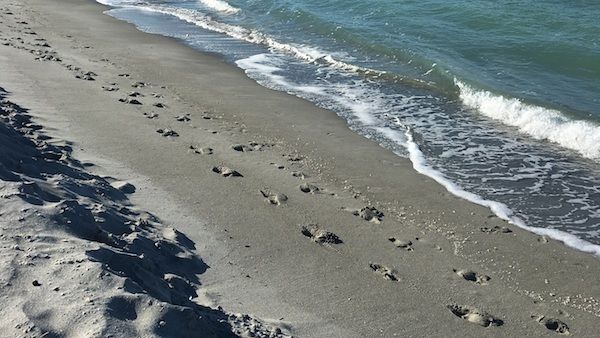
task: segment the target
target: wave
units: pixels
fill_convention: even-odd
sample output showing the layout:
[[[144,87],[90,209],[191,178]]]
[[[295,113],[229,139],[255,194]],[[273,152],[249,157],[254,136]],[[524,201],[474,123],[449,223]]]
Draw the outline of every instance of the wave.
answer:
[[[522,219],[515,215],[511,209],[505,204],[495,201],[488,200],[476,194],[466,191],[446,177],[440,172],[428,165],[425,156],[421,151],[417,143],[413,140],[413,136],[410,128],[405,126],[398,120],[395,123],[404,128],[404,135],[399,131],[384,127],[377,128],[380,133],[389,139],[405,146],[409,154],[409,158],[412,163],[415,170],[420,173],[431,178],[446,189],[450,193],[469,202],[489,208],[495,215],[502,219],[527,231],[554,239],[561,242],[570,247],[600,257],[600,245],[593,244],[580,238],[575,235],[556,229],[544,228],[528,226]]]
[[[370,126],[376,124],[376,119],[369,113],[374,109],[386,105],[380,98],[372,93],[365,93],[365,89],[355,84],[355,88],[343,85],[331,84],[327,85],[302,85],[291,82],[283,76],[276,74],[283,70],[278,67],[274,57],[269,54],[257,54],[246,58],[235,61],[237,66],[243,69],[248,76],[264,86],[273,89],[283,91],[316,103],[326,109],[339,112],[341,110],[347,112],[363,126]]]
[[[459,96],[462,102],[467,106],[490,118],[500,121],[507,125],[515,127],[536,139],[551,141],[563,147],[576,151],[586,158],[600,161],[600,126],[588,121],[570,119],[558,111],[524,103],[517,98],[506,98],[487,91],[477,90],[460,81],[454,80],[460,91]]]
[[[342,71],[356,74],[375,79],[380,79],[395,83],[403,83],[414,87],[440,90],[436,84],[432,82],[400,75],[381,70],[358,66],[338,59],[329,53],[310,46],[283,43],[268,35],[259,31],[217,21],[207,15],[192,9],[169,7],[137,1],[132,5],[126,0],[96,0],[107,4],[124,8],[130,8],[149,11],[174,16],[184,21],[195,25],[203,29],[223,34],[245,42],[263,46],[274,52],[282,53],[312,64],[332,67]],[[208,2],[214,4],[216,0],[199,0],[203,3]]]
[[[204,5],[204,6],[214,10],[228,14],[233,14],[237,13],[241,10],[240,9],[232,6],[226,2],[225,1],[217,0],[200,0],[198,1]]]
[[[136,0],[95,0],[99,3],[107,6],[111,6],[116,7],[116,6],[120,7],[130,5],[132,5],[136,3]]]
[[[524,103],[515,98],[506,98],[487,91],[475,89],[460,81],[455,79],[454,83],[459,89],[459,98],[466,106],[474,109],[486,116],[518,129],[534,138],[553,142],[565,148],[574,150],[585,157],[594,160],[600,160],[600,126],[588,121],[570,119],[558,111]],[[130,0],[97,0],[103,3],[145,10],[173,16],[204,29],[223,34],[245,42],[264,46],[275,52],[283,53],[312,64],[332,67],[343,71],[392,82],[406,84],[417,87],[439,90],[439,86],[428,81],[409,78],[383,71],[359,66],[339,60],[330,53],[308,46],[283,43],[259,31],[217,21],[209,16],[191,9],[177,8]],[[221,0],[197,0],[208,7],[227,12],[240,10]],[[432,72],[436,64],[425,74]]]
[[[268,54],[258,54],[235,62],[250,76],[266,87],[287,92],[305,99],[309,98],[313,95],[322,96],[327,96],[330,101],[335,102],[336,108],[350,112],[361,126],[357,131],[370,138],[372,134],[366,130],[374,132],[395,144],[406,149],[409,158],[417,172],[431,178],[452,194],[470,202],[490,209],[495,215],[504,220],[527,231],[557,240],[572,248],[595,255],[600,257],[600,246],[584,240],[572,234],[560,230],[554,229],[529,226],[504,203],[486,199],[479,195],[467,191],[427,163],[427,159],[413,138],[412,129],[401,122],[399,118],[395,116],[391,122],[398,128],[392,128],[368,113],[374,110],[384,110],[388,103],[383,100],[374,100],[366,106],[362,104],[363,99],[357,100],[358,97],[378,97],[375,93],[360,94],[361,88],[345,88],[321,86],[310,86],[300,85],[291,82],[281,75],[277,74],[281,69],[276,66]],[[333,107],[323,103],[323,100],[317,100],[319,105],[329,109]],[[406,157],[406,153],[401,153],[392,149],[398,156]],[[383,146],[390,149],[389,145],[379,142]]]
[[[311,47],[283,43],[265,34],[258,31],[216,21],[210,17],[193,10],[153,5],[149,5],[141,7],[135,7],[165,14],[175,16],[182,20],[208,30],[224,34],[237,39],[254,44],[262,45],[273,51],[284,53],[313,64],[327,64],[346,71],[371,74],[385,74],[386,72],[357,66],[335,59],[329,54]]]
[[[264,86],[290,93],[314,102],[314,96],[328,96],[328,100],[335,103],[335,108],[324,103],[324,108],[349,111],[361,127],[356,131],[370,138],[375,133],[379,135],[376,140],[386,139],[405,149],[416,171],[431,178],[443,186],[452,194],[468,201],[488,208],[499,217],[519,227],[536,234],[546,236],[562,242],[568,246],[600,257],[600,246],[588,242],[574,235],[555,229],[528,226],[521,218],[516,216],[508,206],[500,202],[488,200],[476,194],[467,191],[428,164],[426,158],[413,138],[412,130],[397,120],[396,124],[401,130],[394,129],[384,125],[370,113],[376,107],[388,107],[384,102],[372,102],[366,107],[358,103],[363,101],[364,96],[350,88],[343,89],[331,84],[327,87],[291,83],[284,76],[276,74],[281,69],[273,65],[265,65],[269,54],[259,54],[235,62],[239,67],[245,69],[248,74]],[[525,104],[517,100],[494,95],[489,92],[475,90],[461,82],[455,81],[460,90],[460,97],[464,104],[476,109],[485,115],[513,126],[528,126],[524,131],[532,130],[539,132],[534,137],[550,140],[561,144],[550,137],[552,128],[559,127],[578,143],[577,151],[588,150],[587,158],[600,158],[600,140],[593,142],[600,133],[600,129],[588,122],[569,120],[558,112]],[[192,10],[159,6],[147,4],[142,7],[138,4],[128,7],[171,15],[204,29],[224,34],[246,42],[263,45],[275,52],[292,56],[315,65],[330,65],[337,69],[358,73],[379,71],[366,69],[340,61],[330,55],[309,47],[281,43],[262,33],[237,26],[218,22],[208,16]],[[575,131],[580,132],[586,130],[584,140],[590,144],[587,150],[581,144],[581,136],[577,137]],[[521,114],[528,118],[520,120]],[[583,130],[579,124],[584,124]],[[384,147],[390,147],[380,142]],[[407,155],[396,152],[401,156]]]

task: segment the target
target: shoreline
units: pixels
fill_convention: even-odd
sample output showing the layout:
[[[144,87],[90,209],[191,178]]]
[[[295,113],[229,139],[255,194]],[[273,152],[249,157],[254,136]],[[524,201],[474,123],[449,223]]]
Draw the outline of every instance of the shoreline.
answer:
[[[536,315],[559,318],[569,325],[571,334],[585,336],[597,332],[596,318],[600,313],[600,288],[594,284],[597,259],[489,217],[489,211],[448,194],[443,187],[414,171],[410,162],[349,130],[340,117],[303,100],[259,86],[235,68],[212,56],[204,55],[169,38],[139,32],[131,25],[101,14],[103,6],[90,2],[25,0],[31,12],[22,17],[60,54],[61,62],[34,61],[34,55],[10,46],[0,46],[0,66],[8,75],[1,81],[21,105],[31,108],[48,132],[73,141],[86,154],[120,163],[170,195],[190,211],[189,219],[203,219],[223,253],[199,253],[212,268],[200,276],[207,295],[229,310],[255,314],[262,318],[284,318],[298,336],[318,336],[326,326],[333,336],[454,335],[555,335],[530,317]],[[345,243],[325,247],[304,237],[300,227],[314,223],[338,235]],[[464,309],[479,313],[485,311],[502,320],[504,325],[485,328],[458,317]],[[484,286],[458,276],[456,271],[468,269],[492,278]],[[176,224],[178,229],[199,245],[203,240],[194,224]],[[220,164],[237,170],[245,177],[225,178],[211,171]],[[94,82],[74,78],[79,72],[66,69],[67,63],[96,74]],[[140,106],[118,102],[131,90],[143,94]],[[373,206],[384,213],[380,223],[362,208]],[[163,137],[168,128],[178,133],[179,137]],[[150,85],[131,89],[130,84],[139,81]],[[151,192],[141,190],[135,193],[152,198]],[[2,38],[20,36],[15,32],[7,32]],[[118,91],[107,91],[101,87],[119,87]],[[176,206],[164,205],[176,215]],[[398,281],[389,280],[388,268]],[[231,145],[248,150],[239,153]],[[165,108],[151,106],[160,102]]]
[[[417,80],[404,79],[411,85],[417,87],[423,86],[442,96],[448,96],[453,100],[458,100],[464,105],[481,115],[499,122],[506,126],[518,129],[519,132],[535,139],[541,139],[557,146],[574,152],[586,160],[597,162],[600,157],[600,153],[595,141],[595,135],[599,129],[598,121],[582,115],[586,115],[583,111],[547,102],[542,102],[476,86],[471,82],[455,77],[445,79],[448,83],[452,83],[450,93],[441,89],[437,85],[421,79]],[[268,35],[256,37],[252,30],[210,19],[197,18],[185,9],[178,10],[158,5],[149,5],[140,7],[109,7],[116,10],[123,9],[148,11],[157,14],[173,17],[212,33],[223,35],[254,45],[265,47],[294,57],[309,63],[324,62],[345,72],[377,75],[375,77],[390,75],[387,71],[363,67],[332,58],[321,59],[297,46],[280,42]],[[571,132],[575,127],[585,131],[579,134]],[[190,43],[182,38],[185,44]]]
[[[406,148],[407,156],[399,156],[410,160],[415,171],[428,177],[442,186],[453,195],[464,200],[487,208],[498,217],[510,223],[534,234],[551,238],[560,242],[569,247],[579,251],[595,255],[600,259],[600,245],[592,242],[560,229],[544,228],[526,224],[522,217],[516,216],[510,207],[501,202],[485,198],[472,192],[466,191],[450,179],[443,173],[431,167],[417,143],[412,140],[413,137],[410,130],[403,133],[388,128],[376,127],[366,127],[375,130],[379,130],[383,137],[390,141],[398,140],[394,145]],[[474,99],[473,96],[494,96],[490,91],[478,91],[455,79],[455,82],[460,89],[459,93],[469,92],[470,99],[463,103],[477,110],[482,104],[482,99]],[[109,13],[104,14],[133,25],[142,32],[149,34],[153,34],[172,39],[200,53],[204,53],[223,60],[223,55],[216,53],[205,52],[189,44],[186,40],[159,33],[151,33],[139,27],[134,23],[124,19],[120,19]],[[247,77],[265,88],[285,93],[284,90],[273,89],[250,76],[247,70],[239,63],[247,60],[243,59],[233,62],[231,66],[235,65],[245,73]],[[169,16],[174,16],[189,23],[194,24],[191,20],[166,11],[155,10],[158,13]],[[517,99],[512,99],[499,95],[505,102],[519,102],[519,104],[530,108],[531,104],[521,102]],[[559,112],[549,108],[544,108],[546,114],[559,116]],[[287,93],[310,102],[320,108],[328,109],[306,99],[296,93]],[[496,120],[502,120],[488,112],[478,112]],[[121,8],[99,2],[100,4],[108,7],[108,11]],[[572,149],[576,151],[587,160],[594,161],[583,154],[582,150]],[[394,151],[380,142],[376,141],[382,147],[390,151]],[[399,137],[405,137],[408,141],[399,140],[398,134],[404,134]],[[229,35],[218,31],[208,29],[208,31]],[[545,138],[541,138],[556,144],[561,144]],[[335,112],[342,120],[346,119],[337,112]],[[362,136],[366,137],[364,133],[358,132]],[[576,120],[569,123],[578,123]],[[521,107],[518,111],[524,110]],[[509,107],[510,103],[505,103]]]

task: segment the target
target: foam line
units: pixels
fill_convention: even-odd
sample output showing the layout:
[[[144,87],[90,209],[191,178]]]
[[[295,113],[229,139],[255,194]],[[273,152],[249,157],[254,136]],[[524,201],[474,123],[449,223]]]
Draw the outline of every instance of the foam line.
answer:
[[[288,44],[280,42],[265,34],[258,31],[217,21],[206,15],[194,10],[182,8],[177,8],[158,5],[138,1],[133,4],[127,0],[97,0],[98,2],[116,7],[137,9],[150,11],[173,16],[204,29],[224,34],[237,39],[254,44],[262,45],[272,50],[290,55],[310,63],[328,65],[344,71],[374,76],[385,76],[388,72],[358,66],[338,60],[328,53],[306,46]],[[214,9],[215,4],[221,1],[209,0],[200,0],[204,5]],[[419,83],[423,81],[413,80]]]
[[[415,170],[420,173],[431,178],[444,187],[451,193],[456,196],[475,204],[489,208],[492,212],[500,218],[527,231],[554,239],[561,242],[570,247],[600,257],[600,246],[586,241],[566,232],[560,230],[547,228],[533,227],[526,225],[524,221],[513,213],[505,204],[495,201],[487,200],[480,196],[464,190],[459,186],[447,178],[440,172],[429,166],[424,155],[414,141],[410,128],[405,128],[404,136],[398,131],[388,128],[379,127],[377,130],[392,141],[400,143],[404,145],[409,153],[409,157]],[[402,125],[398,120],[397,124]]]

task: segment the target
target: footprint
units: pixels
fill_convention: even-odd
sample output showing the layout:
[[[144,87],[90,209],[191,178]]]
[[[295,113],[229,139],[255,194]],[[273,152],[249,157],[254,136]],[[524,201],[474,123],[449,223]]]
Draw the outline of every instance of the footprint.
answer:
[[[249,152],[254,150],[250,147],[246,145],[242,144],[236,144],[231,146],[233,150],[240,152]]]
[[[166,105],[162,103],[158,102],[159,103],[154,103],[153,106],[159,108],[166,108]]]
[[[536,320],[539,323],[543,325],[549,330],[553,331],[557,333],[566,335],[570,334],[569,328],[567,324],[558,319],[552,318],[546,318],[543,316],[532,316],[532,319]]]
[[[126,78],[130,77],[130,74],[124,73],[120,74],[118,74],[119,77],[123,77]]]
[[[120,90],[119,89],[119,88],[115,86],[102,86],[102,89],[106,91],[112,92]]]
[[[151,119],[158,118],[159,116],[159,114],[155,113],[150,113],[144,112],[143,115],[147,117],[145,118]]]
[[[492,278],[486,275],[479,274],[473,271],[469,270],[459,270],[453,269],[453,272],[465,279],[465,280],[473,282],[480,285],[487,285],[489,280]]]
[[[306,183],[303,184],[299,186],[299,188],[302,192],[307,193],[316,194],[320,193],[320,188],[314,185]]]
[[[287,157],[288,161],[293,162],[299,162],[305,159],[301,156],[297,155],[288,155]]]
[[[297,178],[304,179],[309,177],[308,175],[300,171],[294,171],[290,174],[292,174],[292,176]]]
[[[93,72],[89,71],[88,72],[80,74],[75,75],[76,78],[91,81],[95,81],[94,75],[95,76],[97,76],[97,74]]]
[[[59,62],[63,61],[60,58],[50,54],[46,54],[46,55],[34,58],[36,59],[34,60],[48,61],[52,61]],[[76,76],[76,78],[83,79],[91,81],[92,81],[96,80],[92,77],[90,76]],[[40,54],[35,53],[38,55]]]
[[[287,202],[288,198],[285,194],[279,193],[275,193],[267,189],[263,190],[260,190],[261,193],[270,204],[275,205],[279,205],[283,204]]]
[[[261,151],[265,148],[267,147],[271,147],[272,145],[273,144],[269,144],[254,142],[249,142],[249,146],[251,147],[256,151]]]
[[[179,135],[178,133],[173,130],[167,128],[165,129],[158,129],[157,132],[158,133],[165,137],[178,137]]]
[[[317,224],[310,224],[306,226],[302,226],[301,233],[305,236],[311,239],[315,242],[319,244],[339,244],[344,243],[337,235],[333,233],[320,228]]]
[[[130,86],[136,88],[141,88],[146,87],[147,84],[143,82],[142,82],[139,81],[134,83]]]
[[[134,98],[138,97],[142,97],[146,96],[141,93],[136,91],[133,91],[128,94],[129,97],[134,97]]]
[[[259,151],[263,150],[263,148],[268,146],[268,145],[255,142],[250,142],[246,145],[247,144],[238,144],[232,145],[232,149],[241,152]]]
[[[482,227],[480,228],[481,232],[490,233],[512,233],[512,230],[506,227],[496,226],[495,226],[491,228],[487,227]]]
[[[78,74],[74,76],[76,77],[74,78],[90,81],[95,81],[95,79],[93,77],[85,75]]]
[[[466,320],[473,323],[480,325],[484,327],[497,326],[502,326],[504,323],[504,321],[484,312],[479,311],[473,307],[463,306],[454,304],[446,306],[454,315],[458,317]]]
[[[394,237],[391,237],[387,239],[391,242],[397,247],[404,249],[408,251],[413,251],[412,245],[413,243],[409,240],[401,240]]]
[[[127,98],[121,98],[117,101],[134,105],[142,105],[142,104],[139,100],[135,99]]]
[[[224,177],[242,177],[244,176],[237,171],[227,167],[223,166],[216,166],[212,168],[212,171]]]
[[[213,154],[213,149],[208,147],[197,147],[193,145],[190,145],[189,150],[190,148],[190,151],[195,153],[198,154],[205,155],[209,155]]]
[[[185,114],[183,115],[179,115],[175,117],[176,120],[180,122],[187,122],[191,120],[189,116],[189,114]]]
[[[352,214],[356,216],[360,217],[365,220],[371,222],[378,224],[382,222],[383,220],[384,215],[382,212],[377,209],[373,207],[364,207],[363,209],[357,210],[352,211]]]
[[[379,274],[383,276],[383,278],[393,281],[398,281],[399,279],[396,275],[394,271],[382,265],[375,263],[370,263],[369,266],[374,272]]]

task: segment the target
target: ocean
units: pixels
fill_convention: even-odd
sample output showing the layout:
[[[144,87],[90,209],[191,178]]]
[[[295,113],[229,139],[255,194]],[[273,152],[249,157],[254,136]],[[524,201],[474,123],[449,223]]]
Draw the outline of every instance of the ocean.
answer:
[[[134,24],[143,31],[174,37],[202,52],[216,53],[263,86],[296,95],[337,113],[354,131],[411,160],[416,170],[433,178],[455,195],[488,207],[498,216],[530,231],[558,239],[575,248],[600,255],[600,23],[600,2],[592,0],[489,1],[443,0],[397,1],[323,0],[161,0],[97,0],[113,7],[107,14]]]

